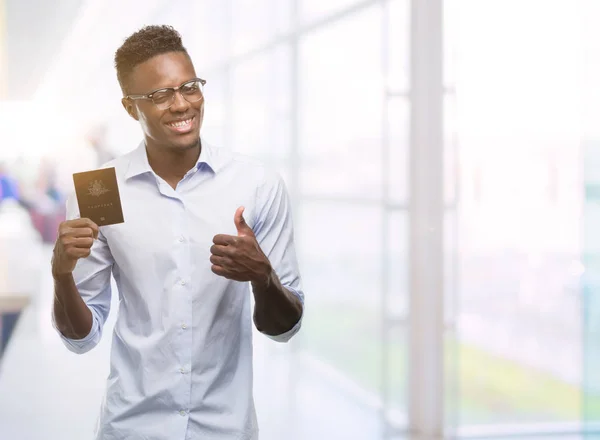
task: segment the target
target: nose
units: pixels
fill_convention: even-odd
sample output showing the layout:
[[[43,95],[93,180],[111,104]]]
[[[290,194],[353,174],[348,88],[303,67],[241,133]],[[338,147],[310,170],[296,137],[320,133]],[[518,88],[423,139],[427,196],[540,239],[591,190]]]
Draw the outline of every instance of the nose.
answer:
[[[185,112],[189,107],[189,103],[183,96],[180,92],[181,91],[176,91],[174,95],[173,102],[170,108],[171,112]]]

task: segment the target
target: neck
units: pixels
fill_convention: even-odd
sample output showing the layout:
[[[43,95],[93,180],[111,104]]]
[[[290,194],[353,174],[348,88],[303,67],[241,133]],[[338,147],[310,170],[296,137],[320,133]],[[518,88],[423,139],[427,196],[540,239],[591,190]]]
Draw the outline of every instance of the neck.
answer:
[[[174,187],[197,162],[201,151],[201,146],[200,142],[194,147],[182,149],[159,147],[147,142],[146,148],[149,164],[156,174]]]

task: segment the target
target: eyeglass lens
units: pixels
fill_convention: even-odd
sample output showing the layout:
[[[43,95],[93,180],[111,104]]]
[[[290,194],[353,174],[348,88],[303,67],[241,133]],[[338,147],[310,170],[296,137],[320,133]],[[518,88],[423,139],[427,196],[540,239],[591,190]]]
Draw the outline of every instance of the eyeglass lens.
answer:
[[[203,96],[201,81],[192,81],[181,86],[179,90],[182,95],[187,101],[191,103],[199,101]],[[175,97],[175,92],[172,88],[159,91],[156,92],[152,95],[153,103],[163,110],[171,106]]]

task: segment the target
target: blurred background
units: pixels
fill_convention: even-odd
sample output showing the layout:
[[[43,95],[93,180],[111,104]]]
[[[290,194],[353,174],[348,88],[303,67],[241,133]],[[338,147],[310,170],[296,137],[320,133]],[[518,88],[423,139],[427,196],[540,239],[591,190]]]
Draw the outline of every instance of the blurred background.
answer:
[[[58,224],[63,220],[65,195],[72,189],[72,173],[91,169],[138,146],[142,131],[124,112],[113,63],[114,52],[127,36],[145,24],[171,24],[181,32],[199,76],[207,80],[204,137],[214,145],[259,157],[284,177],[293,201],[297,247],[307,298],[303,330],[287,345],[255,335],[255,392],[262,440],[450,438],[600,438],[600,51],[599,0],[127,0],[0,0],[0,440],[90,440],[108,372],[109,338],[83,357],[66,351],[51,326],[52,283],[48,266]]]

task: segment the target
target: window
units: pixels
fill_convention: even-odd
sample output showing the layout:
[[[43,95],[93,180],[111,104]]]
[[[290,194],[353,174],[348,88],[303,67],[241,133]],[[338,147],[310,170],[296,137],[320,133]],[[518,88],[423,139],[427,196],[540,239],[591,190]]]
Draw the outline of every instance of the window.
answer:
[[[598,254],[600,247],[598,228],[600,213],[599,205],[600,163],[598,136],[600,131],[598,121],[598,111],[600,107],[600,53],[599,49],[600,33],[595,19],[600,11],[600,4],[592,0],[585,0],[582,7],[583,61],[583,108],[582,115],[584,138],[580,163],[583,162],[584,179],[572,179],[574,186],[581,188],[582,180],[585,188],[585,200],[583,210],[583,265],[574,268],[574,273],[581,276],[583,286],[582,293],[584,314],[582,327],[583,333],[583,377],[582,384],[583,400],[582,404],[583,420],[591,425],[600,421],[600,408],[598,404],[600,396],[600,332],[599,325],[600,305],[598,301],[598,279],[600,272]]]
[[[302,346],[361,389],[361,401],[383,406],[386,419],[391,426],[402,427],[406,421],[407,365],[406,324],[408,304],[407,214],[403,206],[390,207],[383,203],[384,186],[390,186],[390,200],[402,205],[407,199],[408,101],[405,95],[386,100],[382,68],[383,18],[381,5],[375,4],[300,36],[299,46],[299,99],[300,195],[298,231],[301,263],[304,268],[306,290],[320,292],[318,298],[313,298]],[[384,162],[384,147],[390,150]],[[384,146],[384,133],[389,143]]]
[[[461,197],[477,194],[477,204],[466,203],[459,205],[458,245],[458,301],[456,314],[457,334],[449,337],[456,354],[457,418],[454,422],[462,432],[507,431],[518,433],[530,429],[528,425],[580,422],[582,414],[582,345],[580,297],[571,290],[575,282],[572,272],[580,257],[579,249],[581,192],[572,182],[578,172],[579,136],[575,115],[579,113],[578,92],[577,31],[579,24],[577,5],[567,0],[554,2],[534,1],[509,2],[472,0],[448,3],[454,10],[447,16],[460,22],[455,36],[459,54],[450,77],[456,78],[456,95],[446,97],[446,114],[453,120],[458,143],[459,174]],[[548,162],[561,156],[561,172],[569,178],[552,181],[563,201],[559,204],[550,197]],[[535,22],[536,33],[531,32],[531,22]],[[452,144],[446,138],[447,154]]]
[[[301,187],[303,194],[377,199],[381,197],[382,170],[381,142],[383,85],[381,75],[381,8],[374,7],[310,34],[300,42],[300,109]]]
[[[388,110],[386,127],[388,131],[389,153],[389,159],[386,164],[388,168],[389,184],[389,196],[392,203],[401,204],[407,204],[409,196],[409,133],[410,103],[408,99],[400,97],[401,98],[393,98],[388,101]]]
[[[186,42],[191,56],[194,61],[197,73],[206,72],[227,61],[232,52],[230,35],[231,29],[229,13],[222,0],[207,0],[202,2],[192,1],[189,10],[180,11],[179,15],[185,18],[189,24],[182,35]],[[167,3],[169,10],[173,11],[179,9]]]
[[[410,34],[410,0],[388,0],[387,16],[383,19],[387,20],[387,30],[388,34],[387,49],[388,52],[387,59],[388,70],[387,75],[387,85],[391,93],[406,93],[409,88],[410,75],[409,54],[410,41],[408,37]]]
[[[298,243],[299,260],[303,270],[306,292],[315,292],[311,299],[310,313],[306,317],[306,323],[303,344],[310,353],[327,363],[375,396],[379,393],[381,381],[381,317],[382,233],[382,212],[380,207],[360,206],[343,202],[302,202],[298,208],[298,236],[303,238]],[[393,254],[396,262],[404,258],[400,248],[395,247]],[[396,232],[403,225],[393,225]],[[401,277],[398,288],[402,290]]]
[[[320,20],[327,16],[358,5],[361,1],[357,0],[329,0],[325,1],[319,0],[299,0],[299,5],[301,21],[305,23]]]
[[[381,378],[383,386],[383,399],[387,401],[385,406],[388,423],[395,428],[401,428],[405,423],[405,417],[407,405],[407,370],[409,363],[407,345],[407,333],[409,313],[409,276],[408,269],[409,265],[408,248],[408,220],[406,211],[397,211],[388,214],[388,227],[387,244],[383,241],[382,246],[384,257],[383,263],[387,276],[387,283],[382,288],[383,299],[381,300],[382,316],[384,331],[382,349],[383,376]]]
[[[227,113],[226,90],[226,79],[223,74],[214,71],[207,76],[199,75],[208,81],[204,88],[205,100],[205,105],[204,118],[201,133],[204,138],[220,148],[227,147],[226,143],[227,139],[226,134]]]
[[[232,6],[231,10],[233,37],[233,50],[234,54],[242,54],[261,47],[276,37],[284,34],[290,30],[292,15],[291,6],[293,0],[232,0]]]
[[[232,114],[233,126],[229,128],[233,138],[232,147],[235,151],[252,155],[272,164],[281,165],[281,161],[288,157],[291,144],[291,112],[290,107],[291,85],[289,47],[283,44],[235,66],[233,70],[232,86],[233,100]]]

